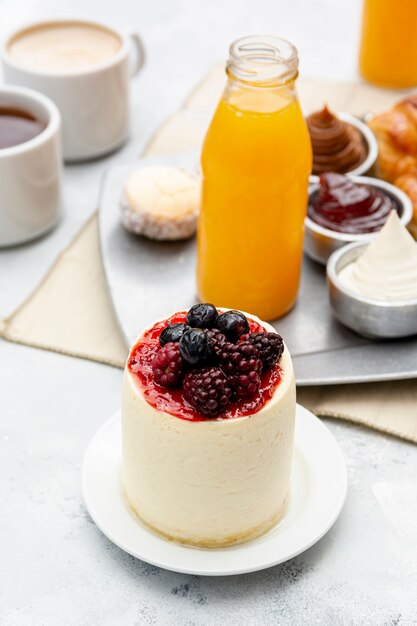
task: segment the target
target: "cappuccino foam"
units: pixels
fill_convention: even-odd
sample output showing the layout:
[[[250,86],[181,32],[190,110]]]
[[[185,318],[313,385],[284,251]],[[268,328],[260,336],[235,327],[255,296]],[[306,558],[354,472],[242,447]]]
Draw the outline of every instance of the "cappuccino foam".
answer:
[[[75,22],[64,22],[62,23],[47,23],[32,27],[18,33],[10,42],[8,46],[8,53],[15,62],[26,68],[40,71],[64,73],[95,66],[109,60],[116,55],[122,45],[120,37],[115,33],[99,26]]]

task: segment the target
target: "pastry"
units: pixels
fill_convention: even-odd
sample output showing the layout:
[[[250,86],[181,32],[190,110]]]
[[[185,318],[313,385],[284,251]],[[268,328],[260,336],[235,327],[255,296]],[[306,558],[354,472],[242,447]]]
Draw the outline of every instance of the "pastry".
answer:
[[[123,463],[123,487],[131,509],[147,525],[170,540],[201,547],[225,546],[243,542],[265,533],[282,517],[287,502],[291,469],[295,412],[295,379],[290,355],[281,338],[272,327],[253,316],[249,317],[238,311],[220,311],[211,305],[201,304],[156,323],[144,331],[130,351],[124,375],[122,403]]]
[[[396,186],[403,190],[409,197],[413,205],[413,220],[409,223],[408,228],[411,233],[416,240],[417,238],[417,175],[411,174],[404,174],[399,177],[395,181]]]
[[[160,166],[143,168],[133,171],[127,180],[121,202],[122,216],[122,223],[126,229],[136,234],[142,235],[155,240],[179,240],[191,237],[196,230],[200,197],[200,186],[198,180],[188,172],[179,168]]]
[[[368,123],[375,134],[379,144],[379,154],[377,164],[377,173],[381,178],[394,183],[399,176],[406,173],[412,173],[417,175],[417,95],[405,99],[399,102],[390,110],[377,115],[371,118]]]
[[[374,116],[368,123],[375,134],[379,144],[379,154],[377,164],[377,172],[378,176],[397,185],[410,196],[413,203],[414,211],[413,219],[409,226],[410,231],[417,235],[417,196],[416,192],[417,176],[417,95],[413,95],[399,102],[390,110]]]

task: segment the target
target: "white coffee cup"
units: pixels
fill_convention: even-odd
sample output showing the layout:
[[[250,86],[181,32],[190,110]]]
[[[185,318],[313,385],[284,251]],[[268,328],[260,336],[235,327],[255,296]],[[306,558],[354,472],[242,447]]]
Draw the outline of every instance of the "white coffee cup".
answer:
[[[144,50],[139,35],[135,33],[126,35],[102,23],[78,19],[74,20],[57,20],[33,23],[15,32],[6,42],[2,51],[2,61],[5,82],[30,87],[50,97],[56,104],[61,112],[63,131],[63,154],[66,161],[84,160],[104,155],[121,146],[128,137],[129,129],[129,78],[137,74],[144,62]],[[60,25],[76,25],[100,29],[108,32],[120,39],[120,46],[116,53],[107,60],[85,67],[76,68],[65,72],[45,70],[27,66],[16,61],[10,53],[10,44],[34,29],[45,29]]]
[[[35,238],[51,229],[57,221],[60,211],[60,196],[62,163],[60,130],[61,126],[60,114],[56,106],[49,98],[30,89],[11,86],[0,86],[0,106],[26,111],[42,122],[46,126],[41,132],[29,140],[10,147],[0,149],[0,247],[21,243]]]

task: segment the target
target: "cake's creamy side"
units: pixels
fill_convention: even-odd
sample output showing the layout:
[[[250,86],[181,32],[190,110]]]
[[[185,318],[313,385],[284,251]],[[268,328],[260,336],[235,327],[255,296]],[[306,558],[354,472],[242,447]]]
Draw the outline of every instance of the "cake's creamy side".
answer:
[[[124,377],[122,407],[123,451],[123,482],[127,498],[134,512],[149,526],[171,539],[192,545],[212,547],[242,542],[263,534],[278,521],[284,510],[288,495],[292,458],[295,411],[295,379],[289,351],[285,349],[280,362],[282,378],[271,399],[260,411],[250,416],[225,419],[211,419],[193,422],[158,411],[146,401],[134,376],[126,369]],[[272,327],[264,324],[267,330],[273,331]]]

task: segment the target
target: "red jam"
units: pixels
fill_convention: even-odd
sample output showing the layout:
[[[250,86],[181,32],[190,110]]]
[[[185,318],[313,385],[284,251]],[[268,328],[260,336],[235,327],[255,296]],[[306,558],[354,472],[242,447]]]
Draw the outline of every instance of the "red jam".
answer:
[[[159,410],[183,419],[194,421],[203,421],[210,419],[196,412],[194,408],[184,399],[181,388],[170,389],[161,387],[154,382],[151,364],[154,357],[159,348],[159,336],[162,330],[170,323],[185,322],[187,312],[179,312],[166,320],[158,323],[144,333],[138,342],[132,349],[128,361],[128,369],[133,374],[147,401],[150,405]],[[271,369],[262,373],[260,392],[253,397],[240,402],[230,403],[217,419],[235,418],[253,414],[259,411],[272,396],[281,379],[282,369],[277,365]],[[258,323],[248,318],[251,333],[267,332],[265,328]]]
[[[379,231],[384,224],[392,210],[398,211],[398,205],[391,197],[371,186],[355,183],[349,177],[331,172],[320,175],[320,188],[309,204],[308,215],[312,221],[325,228],[339,232],[353,234],[364,234]]]

